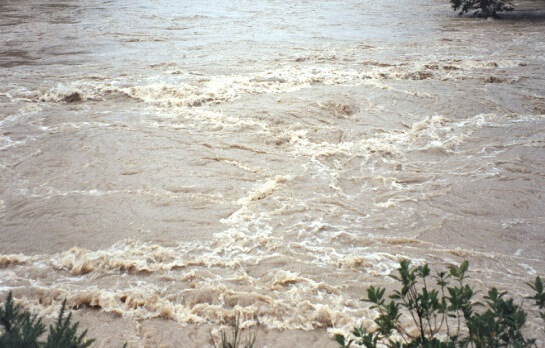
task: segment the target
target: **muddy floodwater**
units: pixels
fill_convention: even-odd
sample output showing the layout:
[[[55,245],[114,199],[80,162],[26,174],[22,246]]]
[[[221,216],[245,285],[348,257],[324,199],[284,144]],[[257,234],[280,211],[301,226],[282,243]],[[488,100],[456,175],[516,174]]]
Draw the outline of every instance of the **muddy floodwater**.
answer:
[[[116,347],[127,341],[130,347],[206,347],[212,333],[239,313],[243,327],[258,327],[260,347],[335,347],[330,334],[361,324],[369,328],[375,312],[359,300],[369,285],[393,286],[390,276],[403,258],[442,269],[467,259],[477,287],[497,286],[521,297],[529,293],[524,282],[545,273],[545,4],[541,1],[518,2],[515,11],[496,21],[456,16],[446,0],[251,0],[214,1],[126,0],[21,0],[0,2],[0,294],[3,299],[9,291],[28,308],[51,318],[64,298],[99,347]],[[531,319],[528,330],[539,333],[541,322]]]

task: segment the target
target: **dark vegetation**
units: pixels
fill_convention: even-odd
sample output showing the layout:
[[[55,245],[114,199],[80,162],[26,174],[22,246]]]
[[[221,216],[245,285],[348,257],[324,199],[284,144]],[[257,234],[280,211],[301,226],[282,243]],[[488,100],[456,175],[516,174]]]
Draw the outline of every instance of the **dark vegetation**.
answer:
[[[71,322],[72,317],[71,312],[66,316],[66,300],[63,303],[57,319],[54,324],[49,326],[49,332],[44,341],[39,339],[46,331],[45,326],[42,322],[42,318],[31,314],[27,311],[21,309],[20,306],[14,304],[12,293],[10,292],[3,307],[0,307],[0,348],[85,348],[90,346],[95,340],[86,338],[87,330],[83,331],[78,337],[77,333],[79,324]]]
[[[232,332],[230,336],[225,330],[221,330],[221,340],[217,345],[215,341],[212,337],[212,343],[214,348],[254,348],[256,337],[256,333],[250,333],[249,337],[245,340],[242,339],[242,332],[240,326],[240,318],[241,317],[237,316],[232,328]]]
[[[375,326],[370,332],[362,327],[354,328],[350,335],[336,335],[335,339],[341,348],[358,347],[375,348],[379,347],[404,348],[516,348],[537,347],[535,339],[526,337],[524,330],[528,314],[513,298],[493,287],[479,300],[476,296],[478,292],[468,284],[467,272],[469,265],[466,260],[459,267],[451,267],[448,272],[438,272],[433,276],[427,264],[413,268],[409,261],[401,261],[398,270],[398,276],[392,276],[397,280],[399,287],[386,296],[386,289],[372,286],[367,289],[367,298],[362,300],[372,304],[371,308],[377,309],[378,315],[374,320]],[[15,305],[10,291],[4,306],[0,306],[0,348],[88,348],[95,340],[86,338],[87,330],[78,335],[78,323],[71,323],[72,315],[66,312],[66,301],[64,301],[56,322],[49,326],[49,333],[45,336],[46,330],[41,318],[26,311]],[[212,337],[213,348],[254,348],[256,339],[255,332],[249,334],[247,338],[243,338],[239,317],[237,317],[230,333],[222,330],[218,344]],[[533,295],[526,298],[538,309],[541,319],[545,321],[545,298],[544,285],[540,277],[536,277],[534,281],[528,284],[533,291]]]
[[[497,17],[499,12],[512,11],[513,7],[510,0],[450,0],[453,9],[459,12],[460,15],[468,12],[480,17],[486,18],[491,17]]]
[[[514,348],[537,347],[535,339],[525,337],[524,330],[527,317],[525,310],[504,292],[493,287],[483,296],[484,304],[476,299],[476,291],[467,282],[468,261],[464,261],[459,267],[453,267],[447,272],[438,272],[432,276],[428,264],[412,268],[409,261],[401,261],[398,270],[399,276],[394,276],[401,288],[392,291],[387,300],[385,296],[386,289],[371,286],[367,290],[367,297],[364,301],[372,303],[372,308],[377,308],[379,315],[374,321],[377,328],[370,333],[363,328],[355,328],[349,336],[337,335],[335,339],[341,347],[346,348],[356,346],[370,348],[385,346],[393,348],[489,348],[510,347]],[[527,284],[534,290],[534,295],[528,298],[539,308],[541,318],[545,320],[545,296],[542,278],[536,277],[535,281]]]

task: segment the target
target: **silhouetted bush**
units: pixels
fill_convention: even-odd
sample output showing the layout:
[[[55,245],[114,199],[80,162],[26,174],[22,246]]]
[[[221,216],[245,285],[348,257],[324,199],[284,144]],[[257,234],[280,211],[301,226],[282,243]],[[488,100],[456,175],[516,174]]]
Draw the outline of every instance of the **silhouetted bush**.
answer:
[[[31,314],[14,304],[12,293],[10,292],[3,307],[0,307],[0,348],[85,348],[90,346],[95,340],[85,338],[87,331],[86,329],[81,335],[77,336],[78,323],[71,324],[72,314],[65,315],[66,305],[64,300],[57,319],[54,325],[50,325],[48,334],[45,341],[40,341],[40,336],[45,333],[45,326],[42,322],[42,318]]]
[[[510,0],[450,0],[453,9],[457,11],[460,10],[459,14],[471,12],[480,17],[497,17],[498,12],[508,11],[512,11],[513,9],[512,5]]]
[[[398,270],[399,276],[394,276],[401,288],[392,292],[386,301],[384,288],[368,287],[366,301],[372,303],[372,308],[377,308],[379,315],[375,320],[376,330],[369,332],[362,328],[355,328],[350,336],[336,335],[335,340],[344,348],[355,346],[375,348],[380,345],[395,348],[450,348],[535,347],[536,340],[524,337],[523,329],[528,314],[505,293],[491,288],[484,297],[484,304],[475,300],[475,291],[466,281],[466,274],[469,265],[466,260],[458,267],[453,267],[447,272],[439,272],[434,276],[430,275],[430,269],[427,264],[412,268],[409,261],[401,261]],[[536,294],[528,298],[535,300],[535,304],[540,310],[541,317],[545,320],[545,295],[541,278],[537,276],[534,282],[529,284]],[[415,332],[409,329],[407,323],[416,328]],[[406,326],[402,325],[403,319],[407,319]]]

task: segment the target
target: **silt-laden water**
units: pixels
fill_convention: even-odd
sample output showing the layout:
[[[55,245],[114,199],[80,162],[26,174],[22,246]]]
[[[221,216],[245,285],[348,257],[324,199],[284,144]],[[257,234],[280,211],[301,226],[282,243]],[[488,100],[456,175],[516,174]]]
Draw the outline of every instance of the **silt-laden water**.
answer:
[[[545,12],[538,0],[518,4],[516,11],[497,21],[455,16],[447,1],[432,0],[198,1],[34,1],[0,2],[0,290],[4,296],[9,290],[29,308],[54,316],[64,297],[99,346],[164,346],[203,347],[212,331],[239,314],[244,327],[260,326],[258,345],[273,347],[334,347],[325,329],[346,330],[355,325],[369,326],[375,313],[359,301],[368,285],[392,286],[389,276],[404,258],[442,268],[468,259],[478,287],[494,285],[522,297],[528,290],[524,282],[545,272]],[[539,332],[540,321],[530,321],[530,331]]]

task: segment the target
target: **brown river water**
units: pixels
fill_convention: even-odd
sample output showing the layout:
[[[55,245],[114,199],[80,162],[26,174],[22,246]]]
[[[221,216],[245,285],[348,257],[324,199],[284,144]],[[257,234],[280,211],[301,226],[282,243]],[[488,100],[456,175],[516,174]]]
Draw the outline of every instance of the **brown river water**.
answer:
[[[47,316],[54,316],[64,298],[99,347],[117,347],[127,340],[129,347],[205,347],[221,325],[240,315],[243,327],[258,327],[260,347],[335,347],[330,335],[360,324],[369,327],[375,312],[359,301],[368,285],[392,286],[390,276],[402,258],[443,268],[467,259],[477,287],[497,286],[521,297],[529,292],[524,282],[545,273],[545,6],[542,0],[517,3],[517,10],[496,21],[456,16],[446,0],[309,0],[155,1],[0,0],[0,291],[2,298],[11,290],[20,303]],[[530,320],[529,331],[538,332],[541,322]]]

